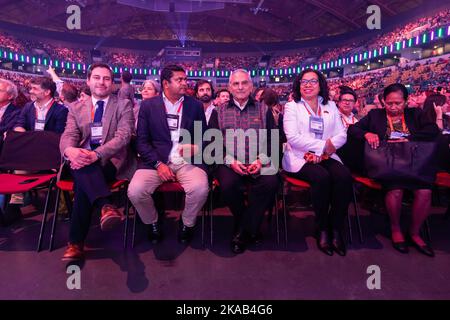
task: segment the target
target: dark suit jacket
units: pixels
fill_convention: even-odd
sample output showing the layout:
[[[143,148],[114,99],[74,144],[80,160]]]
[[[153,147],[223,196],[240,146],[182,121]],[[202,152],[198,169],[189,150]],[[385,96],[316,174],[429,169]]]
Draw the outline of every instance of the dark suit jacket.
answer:
[[[373,109],[368,114],[368,115],[355,124],[350,126],[348,130],[348,137],[360,140],[365,140],[364,135],[369,132],[377,134],[381,140],[386,140],[387,122],[386,109]],[[411,140],[433,140],[439,135],[439,130],[435,122],[431,122],[424,117],[421,109],[415,108],[406,108],[404,111],[406,125],[411,134],[409,138]]]
[[[138,167],[142,169],[154,169],[154,165],[159,161],[167,164],[172,145],[171,138],[166,116],[166,110],[162,96],[157,96],[142,102],[139,113],[137,131],[137,150],[141,158],[141,162]],[[202,104],[198,101],[191,97],[185,95],[180,127],[189,131],[193,140],[191,143],[196,144],[200,147],[203,147],[202,139],[204,131],[207,129],[206,120]],[[202,137],[194,136],[194,121],[201,121],[202,133]],[[205,168],[201,164],[199,167]]]
[[[0,118],[0,140],[3,139],[3,133],[13,129],[15,125],[19,115],[21,111],[21,109],[11,104],[10,104],[5,111],[4,115],[3,116],[1,120]]]
[[[363,118],[358,122],[349,126],[347,134],[347,142],[343,149],[339,149],[338,154],[343,155],[344,164],[348,166],[353,172],[360,174],[365,174],[364,161],[364,149],[365,139],[364,135],[369,132],[378,134],[380,141],[386,140],[387,122],[386,109],[373,109]],[[406,108],[404,111],[406,125],[411,134],[409,140],[431,141],[435,140],[439,134],[439,130],[436,124],[428,120],[424,117],[421,109],[413,108]]]
[[[66,107],[56,102],[54,102],[48,111],[46,116],[44,130],[47,131],[52,131],[58,133],[63,133],[66,125],[68,110]],[[35,107],[33,102],[30,102],[23,107],[16,123],[13,127],[23,127],[27,131],[34,131],[35,127],[36,113]]]

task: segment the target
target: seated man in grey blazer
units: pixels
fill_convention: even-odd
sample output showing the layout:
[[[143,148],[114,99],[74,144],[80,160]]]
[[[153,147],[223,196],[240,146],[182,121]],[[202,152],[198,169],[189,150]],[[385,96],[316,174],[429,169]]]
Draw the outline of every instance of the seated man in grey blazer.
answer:
[[[107,64],[95,63],[88,69],[87,82],[92,94],[91,99],[74,103],[69,108],[69,113],[66,127],[61,139],[60,146],[61,154],[69,160],[71,172],[74,179],[74,189],[75,197],[71,222],[69,241],[68,247],[62,260],[78,260],[84,257],[84,242],[89,229],[93,207],[101,208],[101,229],[106,230],[112,228],[123,220],[123,215],[111,203],[109,197],[111,193],[108,184],[117,179],[130,179],[135,169],[135,158],[130,150],[129,142],[134,130],[134,118],[131,102],[127,100],[121,100],[111,95],[112,89],[113,74],[111,69]]]

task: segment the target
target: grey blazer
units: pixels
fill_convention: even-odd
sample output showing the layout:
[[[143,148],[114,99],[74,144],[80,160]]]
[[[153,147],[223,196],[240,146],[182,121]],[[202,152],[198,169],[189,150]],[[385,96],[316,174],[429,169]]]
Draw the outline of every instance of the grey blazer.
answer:
[[[110,160],[117,169],[116,179],[131,179],[136,169],[136,158],[130,148],[130,140],[135,131],[134,118],[132,105],[129,100],[121,100],[111,94],[102,119],[103,126],[102,139],[102,145],[96,149],[100,156],[103,165]],[[84,103],[80,101],[74,103],[69,106],[69,112],[65,129],[60,141],[60,149],[62,156],[68,147],[74,147],[81,148],[89,144],[90,136],[91,108],[91,99]]]

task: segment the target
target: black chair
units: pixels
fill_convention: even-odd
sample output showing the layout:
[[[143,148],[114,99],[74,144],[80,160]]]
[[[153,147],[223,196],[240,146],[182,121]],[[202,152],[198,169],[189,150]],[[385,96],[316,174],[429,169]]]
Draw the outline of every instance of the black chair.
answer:
[[[56,177],[60,166],[61,157],[59,149],[59,145],[60,135],[53,132],[45,131],[35,131],[31,132],[8,132],[2,148],[0,156],[0,170],[5,173],[0,173],[0,194],[10,195],[17,193],[23,193],[48,188],[37,246],[38,253],[41,248],[47,218],[49,202],[51,193],[56,181]],[[13,172],[16,170],[26,171],[26,174],[17,174]],[[8,196],[5,202],[5,210],[9,200]]]

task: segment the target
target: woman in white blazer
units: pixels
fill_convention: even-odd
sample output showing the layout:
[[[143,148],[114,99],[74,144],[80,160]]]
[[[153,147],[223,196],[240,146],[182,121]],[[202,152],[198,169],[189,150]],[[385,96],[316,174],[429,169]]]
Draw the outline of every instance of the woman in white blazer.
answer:
[[[325,78],[320,72],[310,69],[306,69],[296,77],[293,83],[293,101],[286,104],[283,123],[284,130],[287,138],[287,145],[282,161],[283,169],[291,176],[308,182],[311,186],[313,208],[315,212],[318,230],[317,243],[320,250],[328,255],[332,255],[334,251],[343,257],[346,253],[346,248],[342,235],[344,223],[352,193],[352,178],[349,170],[342,164],[340,159],[335,153],[346,141],[347,134],[335,103],[329,100],[328,86]]]

